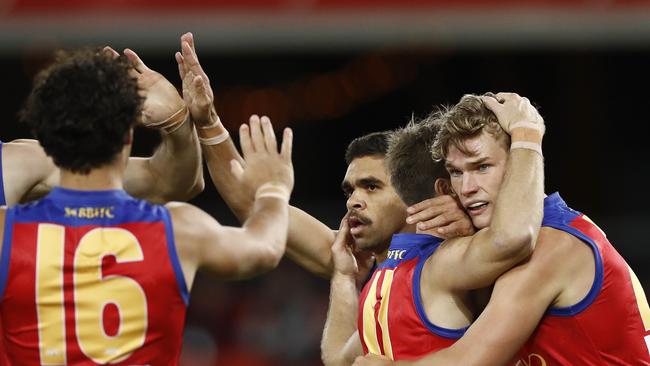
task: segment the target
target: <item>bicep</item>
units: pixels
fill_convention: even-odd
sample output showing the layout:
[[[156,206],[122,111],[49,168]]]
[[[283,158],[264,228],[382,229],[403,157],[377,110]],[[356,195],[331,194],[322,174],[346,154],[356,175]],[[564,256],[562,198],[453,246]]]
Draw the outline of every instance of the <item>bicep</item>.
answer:
[[[528,262],[513,269],[499,278],[495,285],[490,301],[485,309],[470,327],[464,336],[445,353],[441,353],[438,357],[446,357],[464,365],[506,365],[515,355],[531,335],[541,320],[549,306],[557,295],[556,287],[552,278],[544,275],[545,271],[539,271],[535,264]]]

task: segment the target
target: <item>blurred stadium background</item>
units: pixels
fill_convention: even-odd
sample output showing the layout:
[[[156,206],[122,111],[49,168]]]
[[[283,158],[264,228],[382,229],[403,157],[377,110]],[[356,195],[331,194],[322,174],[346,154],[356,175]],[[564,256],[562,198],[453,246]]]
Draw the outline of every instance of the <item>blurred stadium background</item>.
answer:
[[[199,55],[215,89],[218,111],[232,133],[252,113],[269,115],[277,127],[288,125],[295,129],[294,158],[297,185],[291,202],[334,227],[346,210],[339,186],[346,169],[343,156],[348,141],[364,133],[401,126],[412,116],[425,116],[434,105],[455,103],[463,94],[490,91],[516,91],[539,105],[548,127],[545,143],[547,193],[559,190],[568,203],[586,213],[599,224],[640,277],[647,292],[650,288],[650,248],[645,230],[650,223],[647,171],[650,167],[648,98],[650,81],[650,0],[184,0],[1,0],[0,5],[0,79],[3,85],[0,106],[3,114],[1,138],[5,141],[30,135],[15,116],[29,90],[33,73],[46,63],[54,48],[109,44],[117,49],[132,47],[148,65],[179,85],[174,58],[182,32],[193,31]],[[221,283],[205,271],[195,279],[181,365],[320,365],[319,342],[328,302],[328,283],[285,260],[274,273],[244,283]],[[207,189],[193,201],[225,224],[237,224],[213,188],[206,173]],[[135,154],[150,154],[158,139],[154,132],[137,132]]]

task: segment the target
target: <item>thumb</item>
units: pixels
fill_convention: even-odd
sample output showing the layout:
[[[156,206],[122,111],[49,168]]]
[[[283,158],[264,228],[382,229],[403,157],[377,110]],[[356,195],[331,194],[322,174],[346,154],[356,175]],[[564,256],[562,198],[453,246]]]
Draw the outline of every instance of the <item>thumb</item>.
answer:
[[[242,166],[238,160],[233,159],[230,161],[231,171],[231,172],[239,182],[243,180],[244,170],[243,166]]]
[[[210,99],[206,89],[206,85],[204,79],[200,75],[196,75],[192,81],[195,91],[198,103],[202,106],[209,105],[210,103]]]

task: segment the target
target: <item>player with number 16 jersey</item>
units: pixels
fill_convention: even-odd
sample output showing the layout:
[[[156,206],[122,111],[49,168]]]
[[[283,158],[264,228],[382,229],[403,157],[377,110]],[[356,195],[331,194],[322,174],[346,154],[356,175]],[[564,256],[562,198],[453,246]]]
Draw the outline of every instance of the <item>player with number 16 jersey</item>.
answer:
[[[169,214],[166,208],[132,198],[120,190],[98,191],[79,191],[55,188],[46,198],[34,204],[16,206],[7,210],[0,276],[0,287],[3,291],[0,312],[6,333],[6,347],[14,362],[25,364],[59,365],[64,364],[171,364],[179,356],[188,292],[176,253]]]

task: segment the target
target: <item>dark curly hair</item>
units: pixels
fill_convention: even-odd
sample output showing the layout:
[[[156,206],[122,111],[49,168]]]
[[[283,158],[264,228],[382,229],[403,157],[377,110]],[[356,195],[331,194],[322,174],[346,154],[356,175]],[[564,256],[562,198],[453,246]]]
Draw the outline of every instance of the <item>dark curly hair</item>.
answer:
[[[142,110],[143,99],[138,93],[137,80],[128,74],[132,67],[128,60],[123,56],[115,58],[99,49],[84,49],[71,52],[59,51],[54,63],[36,75],[33,88],[20,114],[21,121],[27,124],[46,152],[58,167],[77,173],[88,174],[91,170],[112,162],[127,142],[130,129],[137,122]]]

